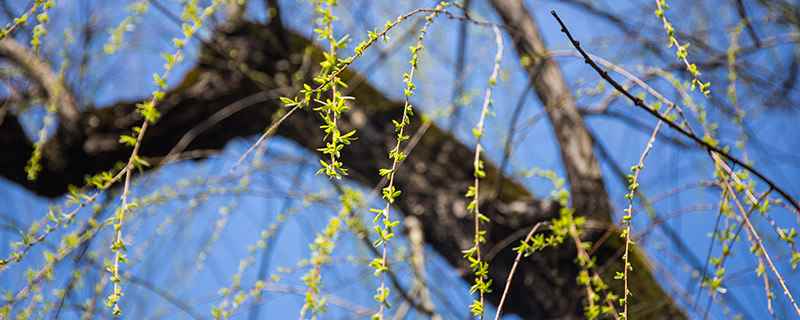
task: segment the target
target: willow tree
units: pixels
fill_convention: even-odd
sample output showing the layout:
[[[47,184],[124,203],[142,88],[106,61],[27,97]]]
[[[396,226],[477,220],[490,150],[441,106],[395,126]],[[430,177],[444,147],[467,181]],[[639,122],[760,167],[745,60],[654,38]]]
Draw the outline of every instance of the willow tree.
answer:
[[[452,318],[477,317],[663,319],[731,315],[751,318],[800,316],[791,281],[800,258],[796,245],[795,155],[796,47],[797,7],[781,1],[638,2],[602,4],[579,0],[528,3],[512,0],[392,3],[380,1],[131,1],[127,4],[38,0],[27,3],[1,2],[7,22],[0,33],[4,98],[0,113],[0,167],[7,203],[0,274],[5,292],[0,318],[155,317],[225,318],[236,317]]]

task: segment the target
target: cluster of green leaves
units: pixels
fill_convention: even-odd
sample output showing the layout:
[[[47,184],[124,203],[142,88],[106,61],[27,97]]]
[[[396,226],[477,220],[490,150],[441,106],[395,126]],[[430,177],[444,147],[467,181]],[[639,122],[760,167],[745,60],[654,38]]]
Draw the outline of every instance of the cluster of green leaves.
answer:
[[[569,206],[570,194],[565,187],[565,180],[554,171],[535,168],[525,172],[525,176],[532,177],[533,176],[543,178],[549,181],[553,187],[550,197],[559,203],[559,216],[550,221],[550,234],[546,236],[542,233],[537,234],[527,241],[521,241],[519,245],[513,249],[517,252],[523,252],[526,257],[547,247],[555,247],[562,244],[565,240],[570,239],[574,242],[577,252],[576,259],[577,265],[581,268],[576,282],[585,288],[587,293],[584,308],[584,314],[587,319],[593,320],[602,316],[615,317],[615,318],[623,316],[617,313],[614,303],[619,301],[618,296],[612,292],[595,270],[596,266],[595,258],[590,256],[591,243],[581,240],[581,235],[587,218],[581,216],[576,216],[574,209]]]
[[[55,122],[55,116],[59,103],[58,98],[64,92],[52,92],[46,106],[47,113],[44,118],[42,126],[38,132],[37,140],[34,144],[34,149],[26,165],[25,170],[28,180],[34,181],[43,168],[41,164],[42,150],[47,137],[48,131]],[[45,26],[49,19],[48,10],[52,8],[55,4],[53,0],[43,1],[41,0],[34,3],[34,8],[41,6],[43,11],[37,15],[37,24],[34,28],[31,44],[34,49],[33,53],[38,54],[41,38],[46,32]],[[69,64],[69,60],[63,48],[61,54],[63,60],[59,72],[59,81],[63,82],[66,69]]]
[[[628,252],[630,245],[635,244],[631,238],[631,230],[633,215],[633,200],[639,186],[638,182],[638,178],[643,167],[642,164],[631,166],[631,174],[627,174],[628,184],[628,193],[624,194],[628,202],[628,205],[624,212],[625,213],[622,219],[623,229],[620,235],[620,237],[624,238],[626,251],[623,255],[623,266],[624,270],[621,277],[617,273],[616,279],[623,279],[625,282],[625,291],[624,296],[621,301],[626,310],[627,307],[628,298],[631,294],[627,287],[628,272],[633,270],[633,268],[629,261],[629,252]],[[626,316],[627,318],[627,312],[625,311]]]
[[[347,170],[343,168],[338,160],[342,148],[355,139],[355,129],[346,133],[341,133],[336,124],[336,119],[344,112],[348,110],[347,101],[353,98],[336,93],[333,89],[337,87],[344,88],[348,86],[340,78],[341,73],[380,39],[388,41],[388,33],[397,26],[424,10],[415,10],[404,15],[399,16],[392,21],[387,21],[381,30],[367,31],[367,38],[357,44],[353,50],[353,54],[345,58],[338,58],[336,51],[345,47],[349,39],[346,35],[338,39],[334,38],[332,23],[335,19],[330,10],[337,1],[325,0],[326,6],[317,5],[315,10],[323,16],[316,21],[324,27],[314,29],[320,38],[329,42],[329,49],[320,65],[323,69],[313,78],[317,85],[314,89],[308,84],[304,84],[295,97],[280,97],[281,104],[292,110],[309,106],[314,101],[321,105],[314,109],[319,112],[324,122],[321,127],[326,134],[326,141],[329,137],[330,141],[320,151],[331,156],[331,163],[321,159],[322,170],[318,173],[324,173],[329,176],[339,178],[347,174]],[[324,100],[320,98],[328,91],[332,91],[331,97]],[[318,4],[322,4],[322,1],[314,0]],[[443,10],[434,8],[439,12]]]
[[[633,271],[633,267],[629,260],[630,252],[630,247],[635,244],[631,237],[633,214],[633,204],[634,198],[639,189],[639,177],[641,172],[644,167],[644,160],[651,149],[661,123],[659,123],[650,138],[645,149],[642,154],[637,165],[631,166],[631,173],[626,176],[628,184],[628,192],[624,195],[627,201],[627,205],[622,218],[622,231],[619,236],[625,240],[625,248],[622,256],[623,264],[623,271],[620,275],[618,271],[615,279],[623,281],[624,285],[623,291],[623,297],[619,301],[623,309],[621,314],[621,318],[627,319],[628,315],[628,299],[632,294],[628,286],[628,274]]]
[[[281,104],[292,110],[309,106],[314,102],[321,105],[313,110],[319,113],[323,120],[322,128],[325,133],[326,146],[318,150],[330,156],[330,160],[319,160],[322,167],[318,173],[324,173],[330,177],[339,179],[348,172],[338,160],[341,151],[344,146],[350,144],[355,138],[355,129],[343,134],[338,128],[336,119],[344,112],[348,110],[347,101],[353,98],[339,94],[336,87],[346,88],[346,84],[339,77],[341,73],[380,39],[388,41],[388,33],[397,26],[411,17],[422,12],[431,11],[439,14],[449,4],[442,2],[431,10],[422,10],[418,9],[387,22],[381,30],[368,31],[367,38],[355,45],[353,54],[345,58],[338,58],[336,51],[345,47],[350,37],[346,35],[338,39],[333,34],[332,22],[336,19],[331,10],[336,3],[336,0],[327,0],[323,1],[315,0],[315,11],[322,16],[316,22],[324,27],[314,29],[319,38],[329,42],[329,51],[324,54],[320,73],[315,76],[314,81],[318,85],[312,88],[309,84],[304,84],[295,97],[280,97]],[[390,153],[390,158],[403,158],[402,154],[398,152]],[[323,94],[330,91],[329,98],[322,99]],[[382,175],[389,172],[381,169]],[[409,95],[408,88],[403,91]],[[323,2],[327,5],[322,6]]]
[[[163,74],[155,73],[153,77],[153,81],[157,88],[147,102],[137,105],[137,110],[144,119],[143,126],[134,128],[135,138],[131,135],[124,135],[120,136],[120,142],[133,147],[128,163],[124,170],[125,174],[125,185],[123,191],[121,204],[114,215],[114,228],[115,234],[111,249],[114,253],[114,262],[107,265],[106,270],[110,275],[110,279],[113,284],[113,291],[107,297],[105,302],[115,316],[120,316],[122,312],[118,302],[123,295],[122,290],[120,272],[120,264],[125,263],[127,259],[124,253],[127,249],[123,240],[122,227],[128,212],[136,208],[135,204],[127,202],[127,194],[131,176],[131,171],[137,167],[150,166],[147,162],[138,156],[138,147],[146,131],[148,123],[155,123],[160,115],[155,105],[164,98],[168,75],[175,65],[182,60],[182,53],[185,45],[197,32],[202,26],[205,19],[213,15],[217,8],[224,0],[214,0],[202,10],[199,6],[199,0],[190,0],[185,2],[181,16],[183,38],[173,38],[173,44],[176,50],[174,54],[162,54],[165,61]]]
[[[491,292],[492,280],[488,277],[489,263],[482,260],[480,246],[485,240],[486,231],[481,229],[481,223],[490,223],[490,219],[479,211],[479,185],[477,180],[485,176],[482,167],[482,163],[475,162],[475,175],[476,181],[473,185],[468,187],[468,190],[465,196],[470,199],[467,209],[474,216],[475,224],[475,234],[471,248],[462,251],[463,256],[468,261],[470,269],[474,277],[474,280],[470,289],[470,293],[478,293],[479,297],[471,302],[469,309],[473,316],[478,317],[482,317],[484,313],[484,301],[483,294]]]
[[[403,73],[404,91],[404,104],[401,119],[392,121],[396,135],[394,147],[389,151],[388,156],[392,163],[391,168],[383,168],[379,169],[379,175],[388,181],[387,185],[382,188],[382,196],[386,203],[384,209],[371,208],[370,212],[375,214],[373,221],[375,224],[374,229],[378,236],[373,245],[382,249],[381,257],[373,259],[370,265],[374,270],[375,276],[381,279],[374,298],[380,305],[379,311],[371,317],[375,319],[383,319],[385,308],[389,307],[388,300],[390,290],[385,284],[383,275],[389,268],[387,260],[387,242],[395,236],[394,229],[401,222],[392,219],[390,212],[391,206],[402,193],[395,185],[395,176],[401,162],[405,159],[406,155],[402,149],[403,142],[409,140],[410,136],[406,132],[407,127],[411,124],[411,118],[414,113],[410,99],[415,92],[414,76],[419,64],[419,56],[424,47],[423,42],[428,29],[435,18],[450,4],[443,1],[438,4],[430,14],[425,17],[426,21],[419,30],[415,44],[410,47],[411,57],[409,61],[410,71]],[[367,41],[375,41],[380,35],[376,33],[370,33]],[[396,23],[388,22],[385,29],[393,27]],[[363,52],[363,48],[360,44],[355,50]]]
[[[344,134],[339,129],[337,119],[349,109],[347,102],[353,98],[343,95],[338,88],[347,88],[345,84],[338,75],[337,68],[339,61],[337,54],[338,50],[346,47],[349,37],[346,35],[338,39],[334,35],[333,23],[336,18],[333,14],[333,7],[337,5],[337,0],[313,0],[315,11],[318,16],[315,23],[320,27],[313,29],[319,40],[326,40],[329,44],[329,50],[323,53],[324,59],[320,62],[321,70],[313,79],[320,87],[315,93],[315,101],[318,105],[314,110],[318,112],[323,121],[321,128],[325,134],[324,139],[325,147],[317,149],[322,153],[329,156],[329,160],[320,160],[321,168],[318,173],[324,173],[330,178],[340,179],[348,173],[339,160],[342,148],[354,139],[355,129]]]
[[[113,263],[107,261],[104,265],[104,270],[110,274],[110,280],[113,285],[113,290],[111,294],[107,296],[105,302],[106,306],[112,309],[112,313],[116,316],[121,315],[121,309],[119,305],[119,301],[123,295],[121,282],[122,280],[120,273],[120,265],[128,262],[127,258],[124,252],[128,250],[122,238],[122,227],[126,218],[126,213],[138,208],[138,204],[135,201],[126,203],[116,209],[114,215],[114,225],[113,223],[114,232],[119,235],[115,236],[111,248],[115,255]]]
[[[137,105],[137,109],[141,116],[149,123],[155,123],[161,115],[156,108],[157,103],[164,99],[168,78],[175,65],[183,60],[183,51],[185,46],[195,35],[202,26],[204,20],[214,14],[215,10],[224,0],[214,0],[208,6],[201,10],[199,6],[199,0],[190,0],[185,3],[181,15],[181,19],[182,23],[181,27],[182,37],[173,38],[172,43],[175,50],[173,53],[162,53],[162,57],[164,62],[162,73],[153,73],[153,84],[158,88],[152,92],[151,99],[144,103]],[[130,144],[129,138],[126,144]]]
[[[477,141],[474,154],[473,165],[473,172],[474,180],[473,185],[468,187],[466,197],[470,200],[466,209],[474,216],[474,234],[472,247],[463,251],[463,256],[467,259],[474,278],[473,284],[470,288],[470,293],[478,293],[478,299],[473,299],[469,308],[473,316],[482,318],[484,313],[484,294],[491,292],[492,280],[488,277],[489,263],[482,260],[480,246],[486,241],[485,237],[486,231],[482,230],[481,225],[490,222],[490,218],[484,214],[480,212],[480,181],[486,174],[481,156],[482,149],[481,140],[484,132],[486,119],[489,114],[492,103],[492,90],[497,83],[503,51],[503,45],[502,36],[498,28],[494,27],[494,31],[497,47],[492,70],[485,93],[479,120],[472,132]]]
[[[117,26],[109,30],[109,39],[104,45],[103,49],[106,54],[115,54],[120,48],[124,41],[124,34],[132,30],[136,23],[149,9],[150,1],[148,0],[140,0],[127,6],[126,10],[131,13],[127,17],[120,22]]]
[[[579,273],[577,283],[587,288],[587,298],[588,303],[584,307],[584,314],[588,320],[593,320],[604,316],[607,317],[613,316],[616,312],[613,303],[617,302],[621,299],[609,289],[598,273],[590,273],[589,267],[584,267]],[[617,313],[619,319],[627,319],[624,313]]]
[[[675,35],[675,30],[673,25],[667,18],[665,13],[669,8],[666,0],[656,0],[657,8],[655,11],[655,15],[662,21],[663,27],[668,36],[669,48],[676,46],[676,57],[685,64],[687,70],[692,77],[691,84],[692,91],[697,87],[706,96],[710,95],[710,82],[702,82],[699,77],[700,75],[697,65],[688,61],[688,51],[689,43],[681,44]]]
[[[558,202],[560,208],[559,217],[551,221],[550,234],[545,238],[544,234],[540,233],[533,237],[528,241],[521,241],[520,245],[514,249],[516,252],[523,251],[526,257],[547,247],[554,247],[563,243],[566,238],[570,236],[570,231],[571,226],[576,225],[580,228],[585,222],[585,217],[574,217],[574,210],[569,207],[569,202],[570,196],[569,192],[565,187],[565,180],[559,176],[555,171],[534,168],[523,173],[525,177],[537,177],[542,178],[550,182],[553,188],[549,197]]]
[[[55,123],[55,111],[48,107],[47,113],[44,118],[42,126],[38,132],[37,140],[34,144],[33,151],[26,165],[25,170],[28,180],[33,181],[37,179],[38,175],[43,169],[41,163],[43,147],[47,137],[48,129]]]
[[[315,238],[314,242],[309,245],[312,253],[310,261],[311,269],[304,275],[302,279],[307,288],[304,303],[300,313],[300,318],[306,318],[306,314],[310,312],[310,318],[315,319],[326,311],[326,299],[319,296],[321,291],[322,281],[322,267],[330,262],[339,232],[340,233],[342,221],[347,221],[357,208],[360,207],[363,201],[361,195],[357,191],[350,189],[345,189],[340,198],[342,208],[337,216],[331,217],[325,228]]]
[[[740,107],[738,102],[736,81],[737,83],[738,76],[736,68],[737,59],[737,55],[740,49],[738,40],[743,28],[746,24],[746,22],[742,21],[730,32],[730,44],[726,52],[726,56],[728,71],[728,77],[727,96],[729,101],[734,108],[736,108],[736,114],[734,120],[737,123],[741,123],[744,119],[745,113]]]
[[[38,53],[39,49],[41,45],[42,38],[47,34],[47,30],[45,26],[50,19],[48,14],[48,10],[55,6],[55,0],[36,0],[35,6],[41,6],[42,10],[36,17],[37,23],[34,27],[32,33],[32,37],[30,43],[35,53]]]
[[[41,8],[41,12],[37,17],[38,24],[43,24],[49,21],[49,17],[46,11],[55,5],[55,1],[51,0],[35,0],[29,10],[14,19],[0,30],[0,40],[1,40],[9,36],[15,29],[28,23],[30,17],[36,14]],[[40,30],[38,35],[33,35],[37,40],[36,47],[40,44],[40,39],[46,32],[46,30]],[[44,29],[43,25],[40,29]],[[33,39],[31,43],[33,46]]]
[[[800,252],[798,252],[796,240],[797,236],[797,232],[795,228],[778,228],[778,233],[779,239],[785,242],[790,246],[792,251],[790,261],[791,266],[792,270],[796,270],[800,262]]]
[[[566,232],[572,239],[575,244],[577,252],[577,263],[581,270],[580,271],[577,279],[577,283],[585,287],[587,293],[586,300],[584,307],[584,314],[588,320],[593,320],[603,316],[609,317],[626,318],[625,312],[617,312],[614,303],[624,304],[622,299],[612,292],[596,270],[597,266],[595,257],[590,256],[589,251],[592,246],[591,242],[581,241],[582,228],[585,223],[585,217],[575,217],[572,209],[562,209],[560,218],[553,222],[554,233],[559,234]]]
[[[729,194],[724,190],[722,199],[720,201],[719,213],[720,217],[725,217],[725,226],[721,229],[716,229],[716,235],[714,240],[719,240],[721,244],[720,256],[716,257],[710,257],[709,262],[715,270],[713,277],[706,279],[701,279],[701,285],[708,288],[713,296],[719,293],[725,293],[727,290],[722,286],[726,271],[724,264],[725,260],[732,254],[731,247],[734,243],[734,239],[738,237],[736,223],[730,223],[736,221],[736,214],[733,212],[729,202]]]

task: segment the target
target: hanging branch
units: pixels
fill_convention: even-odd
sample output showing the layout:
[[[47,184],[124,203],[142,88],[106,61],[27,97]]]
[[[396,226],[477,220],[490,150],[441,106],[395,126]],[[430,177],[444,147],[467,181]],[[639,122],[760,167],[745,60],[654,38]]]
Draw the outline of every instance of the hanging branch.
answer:
[[[664,122],[674,129],[711,153],[716,153],[728,160],[750,172],[759,178],[771,188],[780,194],[782,198],[789,202],[794,209],[795,213],[800,215],[800,204],[782,188],[765,175],[743,161],[735,157],[691,133],[679,125],[663,116],[654,109],[647,106],[643,100],[633,95],[629,92],[619,83],[615,80],[592,59],[589,54],[582,49],[579,41],[575,40],[571,33],[556,12],[552,9],[551,13],[558,22],[561,27],[561,31],[565,34],[571,43],[584,59],[585,63],[592,67],[599,75],[619,92],[630,100],[636,106],[646,111],[658,119]]]

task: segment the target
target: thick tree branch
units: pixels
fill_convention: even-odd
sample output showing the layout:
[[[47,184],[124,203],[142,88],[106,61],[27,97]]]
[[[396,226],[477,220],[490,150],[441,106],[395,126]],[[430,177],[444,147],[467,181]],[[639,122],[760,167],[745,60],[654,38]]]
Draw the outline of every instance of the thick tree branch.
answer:
[[[532,63],[526,68],[533,78],[533,88],[546,110],[559,144],[562,160],[567,173],[574,206],[578,214],[586,215],[606,222],[611,220],[611,208],[597,159],[593,154],[591,138],[586,129],[570,89],[557,63],[548,57],[548,52],[538,27],[521,0],[491,0],[492,4],[509,29],[519,57],[529,57]]]

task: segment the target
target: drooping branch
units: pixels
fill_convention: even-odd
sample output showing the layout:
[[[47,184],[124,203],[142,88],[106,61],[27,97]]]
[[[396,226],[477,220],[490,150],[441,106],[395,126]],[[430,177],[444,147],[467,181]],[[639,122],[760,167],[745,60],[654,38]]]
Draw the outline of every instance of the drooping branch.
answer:
[[[175,88],[169,91],[160,106],[162,117],[144,136],[140,155],[145,158],[163,158],[180,143],[182,151],[221,150],[230,140],[261,134],[281,105],[266,95],[260,100],[251,97],[264,94],[265,89],[284,90],[296,75],[308,81],[315,70],[300,69],[306,48],[313,47],[310,40],[289,32],[281,35],[288,39],[288,50],[276,44],[275,30],[258,24],[243,23],[236,26],[220,27],[209,41],[216,49],[204,48],[196,65]],[[88,108],[78,116],[79,132],[73,133],[59,128],[44,146],[43,169],[36,181],[27,181],[23,169],[33,148],[14,115],[7,115],[0,128],[0,175],[38,194],[53,197],[63,194],[69,184],[82,185],[85,176],[111,168],[117,163],[127,160],[129,149],[118,142],[119,135],[128,132],[141,121],[135,111],[137,100],[96,108]],[[473,178],[471,162],[462,160],[470,158],[471,148],[432,124],[403,165],[395,182],[404,193],[396,205],[402,213],[418,218],[427,243],[458,270],[468,268],[460,252],[471,245],[472,238],[472,217],[467,213],[464,195]],[[527,318],[582,318],[582,291],[574,284],[578,269],[574,262],[574,248],[564,247],[545,251],[520,263],[506,301],[505,311]],[[343,150],[341,161],[350,169],[349,178],[370,187],[379,183],[378,169],[388,166],[386,152],[393,139],[392,119],[397,119],[403,108],[402,103],[389,99],[357,74],[347,71],[342,76],[349,83],[361,83],[351,89],[356,102],[351,112],[340,120],[341,130],[358,129],[359,139]],[[520,184],[508,178],[498,178],[496,166],[486,161],[487,178],[481,182],[491,190],[503,183],[502,191],[493,199],[487,199],[485,209],[492,217],[492,224],[488,226],[487,247],[503,246],[509,236],[554,217],[558,210],[556,203],[536,199]],[[636,273],[638,315],[660,318],[683,318],[683,314],[659,286],[647,267],[646,260],[637,254],[633,261]],[[287,119],[276,133],[313,152],[320,147],[323,133],[313,112],[299,111]],[[490,276],[497,284],[504,281],[514,261],[514,252],[505,247],[491,261]],[[620,267],[614,257],[622,243],[613,239],[598,245],[596,256],[599,263]],[[608,203],[606,193],[582,194],[584,208],[599,208],[591,203]],[[499,302],[499,289],[487,297],[492,304]],[[222,118],[218,114],[232,105],[238,106]],[[573,164],[583,173],[593,168]],[[408,132],[415,132],[421,124],[414,122]],[[248,66],[249,77],[242,74],[241,65]],[[181,142],[188,133],[193,138],[188,142]],[[199,123],[204,125],[203,130],[193,130]],[[242,105],[241,100],[249,98],[250,103]],[[577,190],[589,190],[576,183]]]

